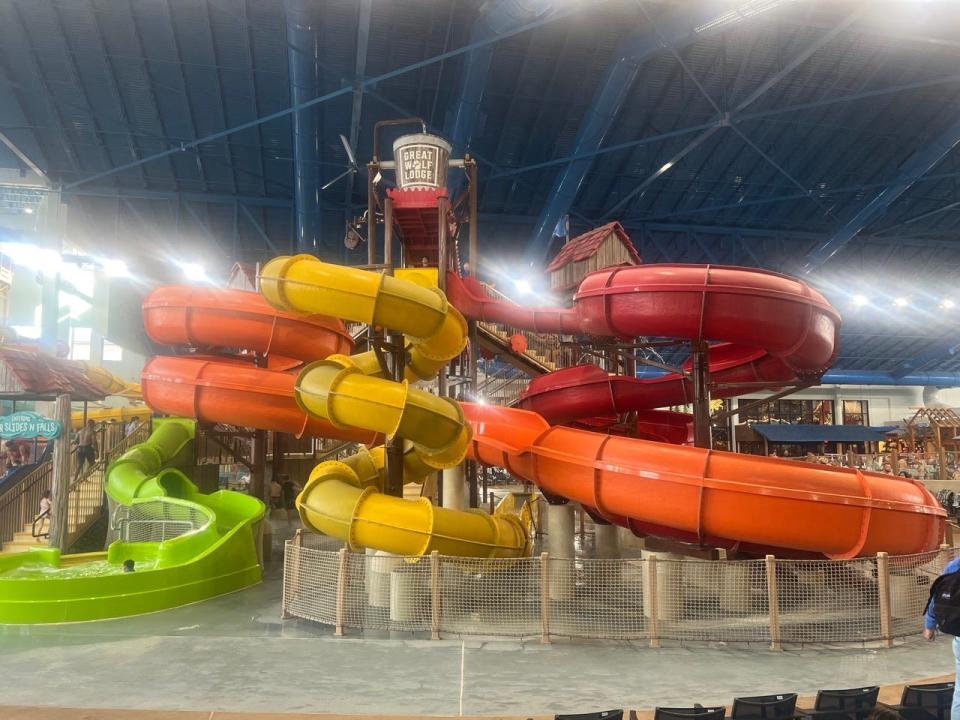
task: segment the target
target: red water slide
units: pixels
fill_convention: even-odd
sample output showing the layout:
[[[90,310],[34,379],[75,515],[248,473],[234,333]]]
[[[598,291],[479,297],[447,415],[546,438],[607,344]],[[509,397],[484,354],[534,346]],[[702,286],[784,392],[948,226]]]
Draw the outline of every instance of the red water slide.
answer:
[[[532,308],[489,297],[477,280],[448,275],[447,292],[451,301],[466,317],[540,332],[630,338],[645,336],[720,341],[710,347],[710,376],[714,383],[790,382],[819,375],[831,365],[836,352],[840,316],[822,295],[796,279],[770,272],[734,267],[671,264],[622,267],[595,272],[585,278],[574,297],[574,308]],[[691,381],[676,373],[653,379],[613,376],[590,364],[560,370],[534,379],[521,397],[521,407],[536,411],[553,423],[689,403],[692,399]],[[731,396],[735,390],[715,392],[716,397]]]

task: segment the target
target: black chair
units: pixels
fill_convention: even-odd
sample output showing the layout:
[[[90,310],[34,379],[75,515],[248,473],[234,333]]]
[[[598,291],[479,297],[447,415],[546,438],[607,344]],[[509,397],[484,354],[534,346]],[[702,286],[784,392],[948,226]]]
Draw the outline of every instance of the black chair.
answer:
[[[817,695],[814,710],[800,710],[799,714],[815,718],[819,720],[864,720],[877,704],[879,689],[879,686],[837,690],[820,690]]]
[[[575,713],[564,715],[554,715],[554,720],[623,720],[623,709],[619,710],[605,710],[595,713]]]
[[[891,706],[895,710],[906,720],[950,720],[952,703],[954,691],[954,682],[943,682],[919,685],[908,685],[904,688],[899,705]]]
[[[557,714],[554,716],[555,720],[623,720],[624,709],[616,709],[607,711],[573,714]]]
[[[732,720],[782,720],[796,717],[796,711],[797,693],[734,698],[731,714]]]
[[[654,720],[724,720],[726,709],[725,707],[709,707],[695,706],[697,707],[673,708],[665,708],[659,707],[655,708],[655,713]]]

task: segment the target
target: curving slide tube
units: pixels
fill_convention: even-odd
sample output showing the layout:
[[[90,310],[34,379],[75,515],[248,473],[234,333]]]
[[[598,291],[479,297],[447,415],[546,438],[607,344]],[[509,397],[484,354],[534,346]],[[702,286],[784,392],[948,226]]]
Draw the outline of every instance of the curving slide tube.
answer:
[[[477,280],[448,274],[448,294],[453,304],[470,319],[500,323],[528,330],[607,337],[662,337],[717,341],[709,350],[711,381],[722,384],[753,382],[788,382],[817,377],[832,364],[838,346],[839,314],[820,293],[792,277],[760,270],[722,266],[661,264],[613,268],[592,273],[582,281],[574,297],[574,308],[532,308],[489,297]],[[692,398],[692,382],[676,373],[649,380],[610,375],[593,365],[562,369],[532,380],[519,405],[541,414],[553,423],[689,403]],[[735,389],[716,392],[715,398],[736,395]]]
[[[107,468],[105,492],[117,511],[110,516],[118,528],[127,528],[123,538],[111,543],[107,552],[61,555],[57,548],[36,548],[24,553],[0,554],[0,623],[48,623],[85,621],[133,615],[172,608],[248,587],[261,580],[257,527],[266,510],[262,502],[247,495],[226,490],[204,495],[176,466],[193,463],[194,420],[168,419],[157,420],[150,438],[130,448]],[[132,572],[125,571],[124,564],[132,561]]]
[[[657,443],[553,426],[536,412],[452,402],[379,377],[369,361],[335,353],[324,362],[307,364],[297,376],[230,361],[194,357],[156,358],[143,373],[144,398],[158,410],[269,429],[375,435],[395,433],[406,440],[405,468],[408,479],[458,461],[463,453],[536,483],[548,493],[576,501],[604,518],[642,533],[784,556],[857,557],[881,550],[901,554],[935,549],[943,534],[945,513],[922,484],[885,475]],[[468,283],[450,283],[452,304],[436,292],[400,280],[300,256],[274,260],[263,268],[263,295],[282,312],[261,303],[260,311],[296,321],[291,312],[328,314],[394,328],[407,335],[410,351],[424,354],[422,369],[455,356],[464,345],[453,328],[463,325],[454,304],[467,316],[519,325],[522,313],[536,329],[633,335],[703,336],[731,341],[724,352],[730,368],[776,382],[819,372],[833,360],[838,317],[826,301],[797,281],[750,270],[651,266],[650,283],[618,270],[598,273],[574,309],[538,311],[488,303],[478,296],[464,299]],[[310,526],[346,539],[354,546],[382,547],[406,555],[436,549],[449,554],[502,556],[526,553],[522,522],[507,514],[480,519],[479,513],[457,513],[382,495],[382,455],[377,449],[342,463],[321,463],[298,500],[301,515]],[[217,317],[209,329],[212,338],[232,324],[254,322],[246,312]],[[271,350],[285,357],[297,357],[282,341]],[[191,321],[205,323],[206,313],[197,309]],[[304,332],[319,332],[305,316]],[[693,306],[695,318],[678,322]],[[750,345],[769,335],[770,343]],[[144,314],[151,335],[151,312]]]
[[[145,327],[154,341],[209,350],[214,347],[252,349],[289,359],[310,360],[323,357],[294,373],[257,367],[243,359],[193,355],[153,358],[142,372],[145,401],[158,411],[196,417],[202,420],[341,439],[371,444],[390,434],[405,439],[404,478],[410,483],[463,460],[471,433],[456,402],[380,378],[379,364],[372,352],[348,357],[352,345],[340,322],[312,314],[323,312],[358,321],[391,326],[407,334],[409,351],[415,359],[412,380],[429,376],[464,349],[467,324],[439,291],[371,273],[326,265],[309,256],[275,260],[262,270],[264,294],[272,303],[307,313],[299,316],[273,308],[255,293],[174,287],[154,291],[144,303]],[[480,557],[509,557],[529,554],[528,512],[513,513],[508,502],[491,515],[480,511],[454,511],[433,507],[427,499],[412,501],[382,495],[384,475],[383,450],[377,447],[342,461],[323,462],[314,470],[297,504],[306,524],[350,543],[352,547],[373,547],[404,555],[418,555],[437,550],[446,554]]]
[[[853,557],[879,551],[906,553],[936,549],[944,530],[944,514],[923,484],[885,475],[607,436],[550,425],[639,410],[650,435],[681,442],[688,440],[682,417],[665,413],[658,424],[655,408],[691,402],[691,382],[678,374],[649,380],[610,375],[593,364],[558,370],[533,380],[520,399],[520,407],[536,412],[463,405],[475,429],[473,452],[482,462],[501,465],[555,495],[579,501],[597,515],[638,532],[750,551]],[[480,282],[448,273],[448,298],[466,317],[535,331],[614,337],[668,337],[721,342],[709,348],[711,379],[717,383],[784,382],[816,377],[831,365],[837,349],[839,314],[818,291],[789,276],[747,268],[666,264],[613,268],[591,273],[580,283],[572,308],[532,308],[489,297]]]

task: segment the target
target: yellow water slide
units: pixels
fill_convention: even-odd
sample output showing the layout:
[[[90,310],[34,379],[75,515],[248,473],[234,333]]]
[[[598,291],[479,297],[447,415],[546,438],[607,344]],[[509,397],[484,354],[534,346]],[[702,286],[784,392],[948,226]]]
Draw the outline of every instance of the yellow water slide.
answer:
[[[461,353],[466,343],[466,322],[439,289],[372,272],[325,263],[309,255],[275,258],[261,269],[261,294],[278,309],[306,314],[322,314],[397,330],[406,337],[409,360],[406,379],[398,383],[384,377],[374,352],[347,357],[338,354],[306,366],[296,381],[296,400],[305,411],[341,427],[359,427],[404,440],[404,482],[420,482],[430,474],[461,463],[466,454],[472,433],[457,402],[413,387],[410,382],[432,378],[450,360]],[[492,516],[480,510],[457,511],[434,507],[427,498],[411,501],[381,494],[384,480],[384,449],[365,450],[345,460],[318,464],[296,502],[305,525],[348,542],[354,548],[371,547],[402,555],[421,555],[436,550],[444,554],[477,557],[519,557],[529,553],[529,510],[524,507],[519,516],[503,505]]]
[[[139,401],[142,397],[140,384],[125,380],[106,369],[81,361],[72,361],[89,381],[101,390],[105,395],[123,397],[133,401]],[[85,416],[98,422],[112,421],[125,423],[133,419],[143,420],[149,418],[153,412],[148,406],[141,404],[111,407],[89,407]],[[80,428],[84,420],[84,411],[74,411],[71,415],[71,424],[74,429]]]
[[[96,386],[107,395],[124,397],[138,400],[142,397],[140,384],[122,379],[107,369],[81,361],[73,361],[88,379]]]

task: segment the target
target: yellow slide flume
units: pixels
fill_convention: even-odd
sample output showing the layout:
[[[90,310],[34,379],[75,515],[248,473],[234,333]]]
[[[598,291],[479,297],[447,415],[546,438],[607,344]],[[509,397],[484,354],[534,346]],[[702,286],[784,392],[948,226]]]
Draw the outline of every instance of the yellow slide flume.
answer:
[[[132,405],[119,407],[91,407],[87,409],[86,415],[87,419],[92,419],[97,422],[117,422],[126,423],[133,419],[144,421],[152,416],[152,409],[145,405]],[[71,412],[71,426],[75,430],[83,426],[84,412],[80,410]]]
[[[404,482],[420,482],[430,473],[462,463],[472,436],[457,402],[411,387],[409,380],[428,379],[463,350],[466,342],[466,323],[440,291],[381,274],[324,263],[309,255],[276,258],[261,269],[261,293],[274,307],[293,312],[328,315],[398,330],[407,337],[410,360],[407,379],[399,383],[383,378],[373,353],[350,357],[334,356],[306,366],[296,382],[297,403],[307,412],[337,425],[364,428],[405,439]],[[529,513],[525,508],[519,517],[504,507],[492,516],[479,510],[457,511],[435,507],[425,498],[413,501],[383,495],[384,467],[382,448],[362,452],[343,461],[330,461],[318,464],[296,502],[303,522],[316,530],[347,541],[353,548],[372,547],[403,555],[421,555],[436,550],[444,554],[477,557],[518,557],[529,553]]]

